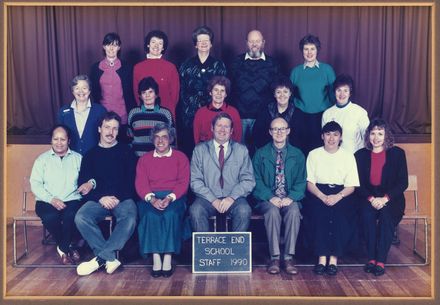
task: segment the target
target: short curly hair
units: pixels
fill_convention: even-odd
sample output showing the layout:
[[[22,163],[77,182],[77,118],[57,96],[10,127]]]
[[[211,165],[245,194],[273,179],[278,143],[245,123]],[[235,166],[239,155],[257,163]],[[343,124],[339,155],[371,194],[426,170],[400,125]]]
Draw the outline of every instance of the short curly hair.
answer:
[[[318,37],[311,34],[308,34],[302,38],[299,43],[299,50],[303,53],[304,45],[308,44],[312,44],[316,46],[318,52],[318,54],[321,48],[321,43]]]
[[[146,36],[144,40],[144,49],[147,54],[149,53],[149,48],[148,46],[150,42],[153,37],[156,37],[163,40],[163,47],[162,54],[164,54],[168,47],[168,37],[163,31],[157,30],[151,30]]]

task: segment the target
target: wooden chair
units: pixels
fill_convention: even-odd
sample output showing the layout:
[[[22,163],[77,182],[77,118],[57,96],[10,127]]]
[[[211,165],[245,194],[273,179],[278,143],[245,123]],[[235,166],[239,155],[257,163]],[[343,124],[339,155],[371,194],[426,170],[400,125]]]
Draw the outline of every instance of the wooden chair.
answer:
[[[22,183],[22,208],[21,215],[13,217],[13,267],[27,267],[31,268],[38,267],[53,267],[57,268],[64,267],[73,267],[60,264],[33,264],[19,263],[22,258],[26,257],[29,253],[28,230],[28,222],[41,222],[41,219],[35,214],[35,200],[33,200],[30,186],[29,177],[24,177]],[[22,253],[18,254],[17,245],[17,226],[19,222],[23,222],[23,229],[24,249]],[[43,225],[42,227],[43,234],[42,239],[42,245],[54,244],[49,241],[49,235]],[[109,232],[112,233],[113,219],[110,215],[105,218],[108,223]]]
[[[424,262],[421,264],[417,263],[409,264],[394,264],[396,265],[426,265],[429,263],[428,234],[428,216],[424,215],[420,215],[419,211],[418,188],[418,183],[416,175],[408,175],[408,187],[405,192],[411,194],[412,200],[406,200],[405,214],[403,217],[404,220],[409,220],[414,221],[413,242],[413,253],[420,257]],[[421,220],[423,224],[424,234],[424,255],[419,252],[417,248],[417,238],[419,227],[419,223]]]

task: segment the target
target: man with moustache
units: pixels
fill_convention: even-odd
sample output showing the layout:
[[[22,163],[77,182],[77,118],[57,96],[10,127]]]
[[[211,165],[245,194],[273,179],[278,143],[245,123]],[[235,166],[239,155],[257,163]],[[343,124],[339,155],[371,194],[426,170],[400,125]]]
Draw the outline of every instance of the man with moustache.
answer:
[[[227,215],[232,219],[232,231],[237,232],[247,231],[250,221],[251,209],[246,199],[255,185],[255,180],[252,167],[247,148],[241,144],[230,140],[233,130],[233,121],[230,115],[224,112],[219,112],[212,121],[212,130],[214,138],[208,141],[200,143],[195,147],[192,157],[191,166],[191,179],[190,184],[196,198],[189,211],[193,232],[207,232],[209,228],[209,217],[216,215],[222,216]]]
[[[76,214],[75,221],[77,228],[94,252],[95,256],[92,260],[81,263],[77,268],[78,275],[88,275],[105,265],[106,273],[111,274],[122,264],[116,257],[116,251],[121,250],[134,231],[136,224],[136,206],[133,200],[136,159],[128,145],[119,143],[116,139],[120,125],[121,119],[115,112],[108,112],[104,116],[98,129],[100,136],[99,144],[92,149],[84,156],[79,175],[78,182],[81,186],[77,189],[85,196],[85,203]],[[111,215],[116,218],[116,224],[110,237],[105,240],[98,225],[105,217]]]
[[[292,261],[295,253],[295,247],[300,225],[300,200],[304,198],[306,186],[306,174],[305,157],[301,151],[288,143],[288,136],[291,131],[287,122],[284,118],[275,118],[271,123],[269,132],[272,137],[272,141],[256,151],[253,162],[256,185],[253,194],[258,202],[256,208],[259,213],[264,215],[264,220],[268,241],[271,261],[266,271],[270,274],[280,274],[280,259],[281,225],[284,224],[284,252],[282,257],[284,270],[288,274],[297,274],[297,269]]]
[[[253,139],[251,138],[253,125],[257,114],[263,106],[273,99],[270,89],[270,84],[280,71],[277,62],[271,57],[264,53],[265,41],[261,32],[257,30],[251,30],[247,36],[247,52],[238,56],[234,61],[231,67],[231,82],[233,85],[232,90],[233,92],[231,102],[238,108],[242,124],[242,143],[246,144],[251,153],[253,152]]]

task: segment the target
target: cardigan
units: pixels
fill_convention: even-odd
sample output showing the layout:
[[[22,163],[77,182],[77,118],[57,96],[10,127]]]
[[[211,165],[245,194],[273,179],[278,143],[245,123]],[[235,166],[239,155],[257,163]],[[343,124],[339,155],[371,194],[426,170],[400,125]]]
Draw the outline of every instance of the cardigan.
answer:
[[[132,93],[132,85],[133,71],[132,67],[125,62],[121,60],[121,67],[115,72],[118,74],[121,81],[123,94],[124,99],[127,113],[128,114],[132,108],[136,106],[135,99]],[[94,102],[99,104],[101,102],[102,96],[101,88],[100,83],[100,79],[104,72],[99,67],[100,62],[95,62],[91,67],[89,75],[91,84],[91,95]]]

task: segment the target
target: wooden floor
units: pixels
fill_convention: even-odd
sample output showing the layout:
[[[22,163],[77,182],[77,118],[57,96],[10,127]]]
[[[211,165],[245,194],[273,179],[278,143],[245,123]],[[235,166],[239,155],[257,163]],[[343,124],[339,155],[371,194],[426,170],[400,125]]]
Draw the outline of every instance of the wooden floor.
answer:
[[[299,267],[299,275],[291,276],[284,273],[275,276],[267,274],[264,266],[267,253],[265,244],[256,242],[253,251],[253,260],[256,265],[251,274],[237,274],[217,275],[192,274],[189,264],[190,254],[182,255],[173,277],[167,279],[163,278],[153,279],[149,274],[151,267],[148,260],[139,260],[129,263],[119,269],[112,275],[108,275],[102,270],[85,277],[77,276],[74,268],[18,268],[12,266],[12,238],[11,227],[8,226],[6,281],[6,296],[291,296],[355,296],[378,297],[428,297],[432,296],[431,285],[431,266],[403,267],[387,267],[385,276],[379,277],[363,272],[361,267],[340,267],[338,275],[334,277],[314,275],[310,266]],[[30,227],[30,254],[20,262],[25,263],[58,263],[54,245],[41,245],[41,227]],[[389,262],[420,262],[419,258],[412,254],[411,245],[410,226],[403,224],[400,230],[401,245],[392,247],[389,257]],[[364,263],[366,258],[347,258],[339,262]],[[130,266],[130,264],[143,264],[142,268]],[[307,264],[314,262],[305,260],[297,263]],[[190,244],[185,244],[185,252],[190,248]],[[19,247],[23,246],[22,238],[19,239]],[[85,255],[91,258],[91,252]],[[421,247],[424,242],[420,239]]]

